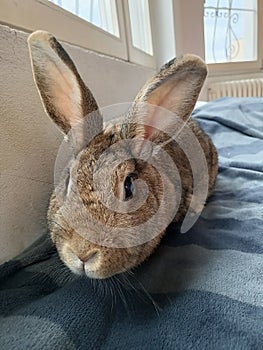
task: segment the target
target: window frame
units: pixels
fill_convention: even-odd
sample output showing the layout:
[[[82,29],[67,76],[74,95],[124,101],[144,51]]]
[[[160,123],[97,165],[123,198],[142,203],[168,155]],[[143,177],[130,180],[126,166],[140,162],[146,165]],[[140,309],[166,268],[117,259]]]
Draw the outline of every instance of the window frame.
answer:
[[[177,56],[186,53],[194,53],[204,58],[205,54],[204,43],[204,31],[203,18],[204,0],[162,0],[162,7],[159,0],[149,0],[149,10],[154,54],[152,56],[133,46],[132,42],[128,0],[116,0],[117,15],[120,37],[115,36],[54,4],[47,0],[24,0],[19,1],[1,0],[1,8],[0,23],[29,32],[39,29],[46,30],[54,34],[58,39],[86,49],[151,68],[156,69],[173,56],[172,52]],[[210,76],[229,75],[262,72],[263,66],[263,0],[258,0],[258,61],[208,64]],[[164,19],[172,13],[169,24]],[[193,36],[192,25],[195,21],[196,25]]]
[[[251,61],[230,62],[220,63],[213,63],[207,64],[210,72],[210,76],[214,76],[227,74],[231,73],[231,75],[236,74],[241,74],[257,72],[262,72],[263,66],[263,0],[257,0],[257,27],[258,31],[257,36],[257,60]],[[205,45],[204,41],[202,45]]]
[[[8,0],[1,0],[1,8],[0,23],[6,25],[28,32],[40,29],[48,31],[55,35],[58,39],[77,46],[96,52],[151,68],[156,69],[156,57],[154,52],[153,56],[136,48],[132,45],[131,28],[129,16],[128,0],[116,0],[117,17],[119,29],[119,38],[70,12],[55,4],[47,0],[25,0],[16,2]],[[151,16],[150,12],[150,21],[152,21]]]
[[[200,56],[205,60],[204,24],[204,0],[195,0],[194,2],[191,0],[173,0],[173,10],[175,30],[174,31],[175,35],[176,55],[181,55],[187,53],[192,53]],[[258,41],[257,54],[258,56],[256,61],[240,62],[233,62],[208,64],[209,76],[214,77],[222,76],[226,75],[230,76],[239,75],[244,75],[254,73],[262,73],[263,65],[263,0],[258,0]],[[194,34],[192,28],[192,23],[195,23],[195,29]]]
[[[156,68],[156,57],[154,48],[153,37],[153,20],[151,11],[150,0],[148,1],[149,3],[149,8],[150,24],[152,41],[153,49],[153,55],[151,55],[135,47],[132,42],[132,34],[129,10],[129,7],[128,0],[124,0],[123,2],[126,27],[127,42],[128,56],[128,60],[131,62],[139,64],[150,67],[151,68]]]
[[[11,25],[16,28],[31,32],[39,29],[48,31],[55,35],[58,39],[80,47],[119,58],[124,60],[128,60],[124,18],[123,13],[123,5],[121,0],[116,0],[116,6],[120,37],[119,38],[109,33],[87,21],[47,0],[27,0],[18,2],[7,0],[1,0],[1,16],[0,20],[2,24]],[[39,16],[40,12],[43,15]]]

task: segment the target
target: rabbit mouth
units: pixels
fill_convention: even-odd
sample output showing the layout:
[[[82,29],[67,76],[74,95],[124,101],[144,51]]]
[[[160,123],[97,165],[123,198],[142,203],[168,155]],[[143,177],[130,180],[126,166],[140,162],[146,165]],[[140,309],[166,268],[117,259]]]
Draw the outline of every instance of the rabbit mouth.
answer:
[[[74,268],[74,272],[72,268],[71,271],[75,273],[76,273],[81,276],[85,276],[92,279],[106,279],[118,274],[119,274],[126,271],[126,269],[121,270],[116,272],[117,271],[112,272],[108,272],[108,273],[103,272],[98,269],[99,270],[90,270],[86,269],[84,270],[78,269],[78,273]]]
[[[90,266],[88,262],[86,263],[79,263],[81,262],[75,263],[70,263],[64,260],[64,264],[75,274],[79,276],[85,276],[89,278],[96,279],[105,279],[113,276],[127,271],[129,269],[123,267],[118,269],[118,268],[114,269],[114,271],[110,269],[105,268],[105,269],[100,266],[94,267],[96,266]]]
[[[107,276],[103,277],[99,269],[93,269],[93,270],[86,268],[83,265],[73,266],[67,263],[64,264],[76,275],[80,276],[84,276],[95,279],[101,279],[109,277]]]
[[[89,278],[96,279],[104,279],[121,273],[127,271],[127,267],[108,266],[101,261],[101,254],[97,253],[90,254],[89,258],[83,259],[79,258],[76,254],[72,253],[70,256],[68,252],[67,257],[61,257],[65,265],[75,274],[79,276],[85,276]]]
[[[105,275],[107,276],[101,275],[101,273],[97,270],[87,270],[86,272],[86,269],[84,273],[83,271],[83,275],[84,275],[89,278],[96,279],[103,279],[113,276],[111,275]]]
[[[109,271],[111,270],[105,271],[104,271],[100,269],[96,269],[92,270],[88,269],[85,268],[83,271],[83,275],[87,276],[88,278],[97,279],[104,279],[109,278],[116,275],[126,272],[129,269],[125,268],[121,268],[114,271]]]

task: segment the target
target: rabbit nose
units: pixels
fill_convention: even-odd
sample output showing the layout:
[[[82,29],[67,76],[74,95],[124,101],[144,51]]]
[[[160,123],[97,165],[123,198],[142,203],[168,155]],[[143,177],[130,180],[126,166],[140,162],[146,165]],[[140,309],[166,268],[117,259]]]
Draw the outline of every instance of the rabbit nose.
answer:
[[[87,263],[85,262],[89,262],[89,263],[93,261],[97,258],[98,254],[98,251],[96,250],[94,251],[92,251],[88,253],[88,254],[84,256],[82,255],[83,256],[78,256],[78,257],[83,264]]]

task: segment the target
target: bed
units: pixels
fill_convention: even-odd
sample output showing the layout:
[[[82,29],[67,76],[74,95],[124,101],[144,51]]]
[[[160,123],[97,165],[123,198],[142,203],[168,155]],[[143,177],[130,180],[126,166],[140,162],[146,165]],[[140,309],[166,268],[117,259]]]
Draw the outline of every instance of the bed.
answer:
[[[171,224],[162,244],[149,260],[129,274],[120,275],[107,281],[94,281],[73,276],[61,263],[47,234],[43,236],[19,256],[0,266],[0,349],[183,349],[263,349],[263,98],[223,98],[197,107],[192,115],[211,136],[219,152],[219,171],[216,189],[195,225],[186,234],[181,234],[179,225]]]

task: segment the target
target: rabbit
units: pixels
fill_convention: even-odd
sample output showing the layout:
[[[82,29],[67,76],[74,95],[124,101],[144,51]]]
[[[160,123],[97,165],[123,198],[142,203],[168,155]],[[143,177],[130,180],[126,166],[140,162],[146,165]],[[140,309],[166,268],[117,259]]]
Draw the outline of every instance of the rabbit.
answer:
[[[137,267],[151,255],[158,246],[170,222],[181,222],[192,209],[191,215],[200,213],[207,198],[212,193],[215,186],[218,168],[217,151],[211,140],[190,116],[207,75],[207,66],[198,56],[188,54],[172,60],[162,67],[160,71],[144,85],[125,115],[121,115],[118,123],[103,124],[103,116],[91,91],[86,87],[70,57],[53,35],[43,31],[35,31],[28,38],[29,51],[34,79],[47,114],[74,145],[74,153],[56,185],[50,200],[47,217],[51,237],[63,262],[73,273],[97,279],[104,279]],[[205,175],[205,170],[196,171],[197,180],[195,185],[191,162],[188,158],[187,152],[193,152],[199,145],[204,155],[207,178],[207,192],[202,199],[194,194],[194,187],[198,187]],[[133,198],[147,195],[138,208],[132,206]],[[167,155],[168,165],[160,175],[158,171]],[[196,147],[187,137],[186,129],[194,136]],[[112,191],[116,206],[111,206],[110,191]],[[161,206],[165,195],[169,204]],[[176,166],[178,175],[174,176],[173,162]],[[158,158],[154,165],[150,163],[154,157]],[[157,214],[158,219],[147,224]],[[177,133],[178,137],[174,139],[171,135]],[[145,192],[145,183],[149,189]],[[188,142],[187,150],[183,149]],[[200,162],[197,156],[197,167]],[[104,154],[103,160],[99,157]]]

